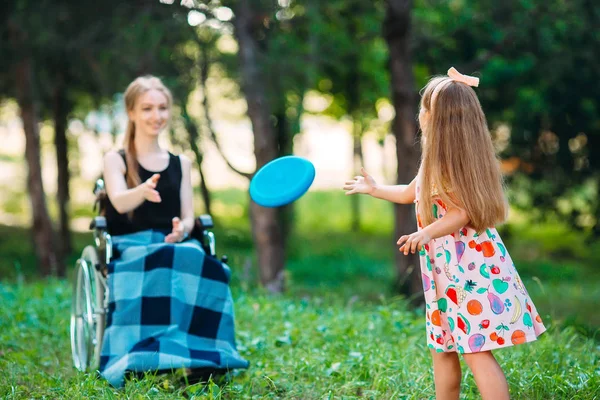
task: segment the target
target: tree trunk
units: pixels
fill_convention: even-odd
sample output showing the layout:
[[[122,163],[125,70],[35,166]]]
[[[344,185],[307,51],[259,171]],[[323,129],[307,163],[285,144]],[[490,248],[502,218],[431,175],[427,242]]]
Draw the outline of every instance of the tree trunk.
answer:
[[[257,170],[278,155],[277,140],[270,118],[271,116],[269,104],[265,91],[266,85],[260,70],[258,42],[254,36],[252,23],[262,23],[259,17],[253,14],[248,0],[240,0],[235,14],[236,18],[234,28],[239,47],[242,86],[248,106],[248,115],[252,124],[254,136],[254,150]],[[251,201],[250,213],[253,237],[258,254],[258,259],[261,283],[269,290],[273,292],[281,292],[284,288],[284,274],[285,250],[282,226],[277,209],[264,208]]]
[[[275,113],[276,126],[277,144],[278,152],[277,157],[287,156],[293,154],[293,147],[292,134],[290,130],[290,124],[285,112],[286,106],[286,101],[284,96],[281,96],[279,100],[281,109]],[[294,203],[291,203],[279,208],[278,218],[281,222],[282,239],[284,248],[285,248],[292,233],[294,214]]]
[[[411,22],[411,12],[413,4],[412,0],[388,0],[383,30],[390,54],[389,65],[391,76],[391,83],[392,97],[396,115],[392,124],[392,130],[396,138],[396,148],[398,161],[397,180],[399,184],[407,184],[417,175],[420,153],[416,145],[416,125],[415,121],[416,109],[415,105],[417,99],[413,74],[410,48]],[[397,286],[400,292],[416,303],[422,302],[422,287],[418,255],[405,256],[396,250],[396,264],[398,272]],[[395,205],[395,232],[396,238],[416,230],[416,217],[412,207]]]
[[[593,229],[593,238],[600,238],[600,204],[596,203],[595,210],[596,223]],[[591,150],[600,148],[600,135],[587,135],[588,139],[587,148]],[[600,166],[600,160],[593,156],[587,157],[587,161],[589,164],[588,168],[593,171],[598,171]]]
[[[39,263],[40,272],[44,276],[55,275],[58,270],[58,259],[53,244],[54,233],[46,205],[45,196],[42,179],[40,141],[36,108],[34,100],[32,77],[32,69],[31,58],[27,56],[16,64],[15,73],[17,96],[26,139],[25,154],[28,166],[28,172],[27,185],[30,198],[33,219],[32,224],[32,233],[36,255]]]
[[[353,122],[353,167],[355,175],[360,175],[360,170],[364,163],[362,147],[362,143],[363,127],[359,116],[355,113],[352,118]],[[351,207],[352,211],[351,228],[353,232],[358,232],[360,229],[361,214],[360,209],[360,200],[361,196],[351,196]]]
[[[360,61],[360,57],[357,48],[353,48],[346,58],[346,62],[349,67],[349,72],[345,84],[345,90],[348,102],[348,113],[352,119],[352,162],[354,175],[360,175],[360,170],[363,165],[362,148],[362,123],[360,117],[361,77],[359,69]],[[355,15],[361,15],[362,9],[360,2],[354,1],[349,4],[345,17],[349,19],[349,37],[357,37],[359,19]],[[360,209],[361,196],[351,196],[351,230],[357,233],[360,229],[361,214]]]
[[[59,247],[61,259],[65,259],[72,251],[72,242],[69,221],[70,194],[69,187],[70,176],[68,166],[69,162],[68,157],[68,143],[66,134],[67,128],[67,119],[69,111],[69,104],[66,93],[66,89],[63,78],[61,75],[57,80],[54,96],[54,107],[53,112],[55,131],[55,142],[58,173],[57,197],[59,210]],[[64,264],[59,267],[58,276],[65,276],[65,272]]]

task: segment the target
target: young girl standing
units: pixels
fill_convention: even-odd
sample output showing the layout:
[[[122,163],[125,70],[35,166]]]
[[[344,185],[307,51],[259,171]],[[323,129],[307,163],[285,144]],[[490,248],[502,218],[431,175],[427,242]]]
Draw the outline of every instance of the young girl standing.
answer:
[[[366,171],[345,185],[346,194],[365,193],[375,197],[402,204],[416,203],[418,231],[401,237],[397,243],[404,254],[419,252],[426,305],[426,325],[428,346],[433,356],[436,399],[459,399],[461,371],[457,353],[461,353],[472,372],[483,399],[509,399],[507,380],[490,350],[533,341],[546,330],[494,225],[504,221],[507,211],[500,170],[483,111],[472,86],[478,86],[478,78],[462,75],[452,67],[446,76],[433,78],[424,88],[420,105],[419,120],[422,132],[422,159],[417,177],[408,185],[378,185]]]

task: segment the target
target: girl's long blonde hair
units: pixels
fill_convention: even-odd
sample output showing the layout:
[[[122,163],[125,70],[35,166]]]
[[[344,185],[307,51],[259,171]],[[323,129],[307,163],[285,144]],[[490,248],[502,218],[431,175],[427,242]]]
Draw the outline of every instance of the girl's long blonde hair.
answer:
[[[470,220],[469,226],[480,232],[505,220],[508,208],[504,192],[502,175],[483,111],[474,90],[469,86],[446,77],[432,78],[423,90],[420,106],[422,110],[430,112],[426,123],[423,127],[422,158],[420,169],[421,181],[421,189],[418,195],[418,207],[422,222],[425,226],[434,222],[437,217],[433,215],[433,204],[437,195],[449,208],[459,207],[465,210]]]
[[[125,92],[124,97],[125,107],[128,112],[133,110],[140,96],[150,90],[157,90],[163,93],[167,99],[168,108],[172,107],[172,96],[170,91],[162,82],[159,78],[149,75],[145,76],[139,77],[129,84]],[[129,119],[128,120],[124,141],[124,149],[126,156],[127,171],[126,174],[126,180],[128,188],[133,188],[137,186],[142,182],[138,172],[139,163],[137,157],[135,145],[135,140],[136,130],[134,122]]]

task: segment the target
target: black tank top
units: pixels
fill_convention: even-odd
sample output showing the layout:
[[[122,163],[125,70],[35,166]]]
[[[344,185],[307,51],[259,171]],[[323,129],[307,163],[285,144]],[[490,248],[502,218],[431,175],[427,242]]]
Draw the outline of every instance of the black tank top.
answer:
[[[150,229],[158,230],[168,232],[172,231],[172,218],[181,216],[181,207],[180,194],[182,175],[182,170],[179,157],[169,153],[169,163],[166,169],[160,172],[154,171],[148,171],[139,164],[138,171],[141,181],[144,182],[157,172],[161,175],[156,188],[161,197],[161,203],[154,203],[146,200],[134,210],[132,218],[127,214],[122,214],[118,213],[107,195],[106,211],[105,216],[106,216],[108,232],[113,235],[122,235]],[[120,150],[119,153],[122,157],[125,163],[127,169],[126,159],[124,150]]]

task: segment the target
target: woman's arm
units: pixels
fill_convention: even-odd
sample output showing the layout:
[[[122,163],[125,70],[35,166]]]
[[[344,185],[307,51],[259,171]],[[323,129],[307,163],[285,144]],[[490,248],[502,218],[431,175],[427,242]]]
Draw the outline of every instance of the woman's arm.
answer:
[[[156,174],[147,181],[134,188],[128,189],[126,181],[124,177],[126,169],[125,164],[121,155],[114,151],[108,151],[104,157],[104,170],[103,177],[105,182],[107,194],[116,211],[122,214],[128,213],[138,207],[146,200],[154,202],[161,202],[160,196],[155,189],[157,183],[160,175]]]
[[[179,157],[181,161],[182,171],[182,177],[180,193],[181,205],[181,220],[184,226],[184,231],[189,234],[193,230],[194,224],[193,190],[191,180],[191,160],[184,155],[180,155]]]

